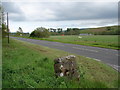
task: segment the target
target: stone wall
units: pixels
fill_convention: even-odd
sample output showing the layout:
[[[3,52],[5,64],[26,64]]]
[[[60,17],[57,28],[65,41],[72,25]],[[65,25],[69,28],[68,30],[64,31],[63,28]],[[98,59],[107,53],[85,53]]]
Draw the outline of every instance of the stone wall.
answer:
[[[76,59],[75,61],[76,57],[77,56],[71,55],[68,56],[57,58],[54,60],[54,66],[55,76],[58,77],[63,77],[64,76],[70,78],[75,78],[79,80],[80,76],[78,72],[79,71],[78,67],[76,63]]]

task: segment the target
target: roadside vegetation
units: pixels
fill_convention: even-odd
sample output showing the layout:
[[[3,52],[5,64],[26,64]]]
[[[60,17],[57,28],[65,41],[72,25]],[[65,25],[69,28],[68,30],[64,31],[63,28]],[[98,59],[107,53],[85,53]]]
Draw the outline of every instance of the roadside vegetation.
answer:
[[[70,80],[66,78],[63,77],[55,78],[54,73],[54,69],[53,67],[54,63],[53,61],[54,59],[62,56],[71,55],[71,53],[69,53],[62,51],[41,46],[38,45],[25,42],[12,39],[10,39],[10,44],[7,44],[7,41],[5,37],[3,40],[3,58],[2,63],[3,69],[2,78],[3,84],[3,88],[117,88],[118,86],[118,72],[109,66],[100,62],[96,61],[93,59],[92,59],[77,55],[76,54],[77,58],[76,60],[79,67],[80,81]]]
[[[36,28],[32,33],[31,31],[30,37],[33,37],[44,38],[44,37],[47,38],[50,36],[50,33],[46,28],[40,27],[38,28]]]

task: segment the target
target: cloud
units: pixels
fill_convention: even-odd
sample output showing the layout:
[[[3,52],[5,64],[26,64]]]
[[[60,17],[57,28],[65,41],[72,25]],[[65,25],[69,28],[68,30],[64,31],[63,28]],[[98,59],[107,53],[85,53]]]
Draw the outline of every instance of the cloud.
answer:
[[[73,27],[85,28],[90,27],[95,27],[109,25],[116,25],[118,21],[118,3],[116,2],[33,2],[35,1],[31,2],[25,1],[27,2],[3,2],[2,5],[4,6],[5,12],[9,12],[10,23],[10,27],[13,31],[17,30],[20,26],[24,28],[26,32],[30,32],[37,27],[41,26],[50,28],[51,27],[55,28],[60,27],[60,28]]]
[[[105,3],[105,2],[101,4],[96,4],[98,5],[94,4],[96,3],[88,2],[83,3],[85,2],[81,2],[77,3],[74,3],[71,5],[68,4],[67,6],[67,2],[65,6],[64,5],[62,6],[63,5],[58,5],[58,7],[62,7],[63,8],[58,8],[54,11],[56,11],[55,15],[56,13],[57,20],[81,20],[96,19],[108,19],[117,18],[117,2],[116,4],[114,3]]]
[[[36,11],[33,15],[31,11],[31,16],[32,15],[36,17],[35,21],[36,20],[46,20],[44,21],[49,20],[47,21],[51,20],[55,21],[72,20],[79,20],[96,19],[108,19],[117,18],[117,10],[118,12],[117,7],[118,9],[117,4],[117,3],[100,2],[98,3],[99,2],[94,3],[90,2],[55,2],[51,3],[42,3],[34,4],[33,2],[32,6],[33,5],[35,12]],[[34,7],[34,5],[35,5],[37,6]],[[34,10],[30,10],[32,11]],[[29,8],[29,5],[28,6]]]
[[[79,20],[100,19],[108,19],[117,18],[117,12],[118,12],[117,8],[117,3],[113,2],[27,2],[11,3],[13,2],[6,3],[7,2],[3,3],[3,5],[5,8],[5,10],[11,13],[11,19],[13,20],[20,21],[24,20],[33,21],[57,21],[74,20]]]
[[[17,3],[11,2],[3,2],[2,5],[4,9],[4,12],[8,12],[9,14],[9,16],[10,20],[15,21],[24,21],[25,19],[25,17],[23,11],[19,8],[21,7],[16,4]]]

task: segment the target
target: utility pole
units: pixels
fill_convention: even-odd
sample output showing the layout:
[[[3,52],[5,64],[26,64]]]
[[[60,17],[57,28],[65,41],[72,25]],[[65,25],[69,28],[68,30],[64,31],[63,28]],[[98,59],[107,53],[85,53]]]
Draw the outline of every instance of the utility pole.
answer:
[[[9,43],[9,23],[8,12],[7,13],[7,26],[8,38],[8,45]]]

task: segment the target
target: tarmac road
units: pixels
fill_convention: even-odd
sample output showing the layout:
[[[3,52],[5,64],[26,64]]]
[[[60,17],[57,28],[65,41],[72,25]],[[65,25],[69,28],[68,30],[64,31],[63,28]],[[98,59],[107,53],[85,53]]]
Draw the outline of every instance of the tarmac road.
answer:
[[[70,44],[55,42],[47,41],[39,40],[31,39],[16,37],[10,37],[18,40],[20,40],[36,44],[49,47],[52,48],[54,48],[66,51],[72,53],[79,54],[77,55],[85,56],[91,58],[93,58],[98,61],[101,61],[111,66],[115,69],[119,71],[120,71],[120,69],[118,69],[120,66],[118,64],[118,55],[119,57],[118,52],[118,50],[109,49],[96,47],[86,46],[80,45]]]

